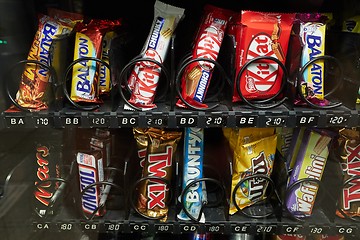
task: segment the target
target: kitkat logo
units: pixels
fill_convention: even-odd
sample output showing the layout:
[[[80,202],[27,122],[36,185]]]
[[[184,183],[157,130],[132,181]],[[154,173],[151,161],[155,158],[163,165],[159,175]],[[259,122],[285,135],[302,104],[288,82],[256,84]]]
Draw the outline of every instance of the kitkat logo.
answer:
[[[247,67],[246,76],[246,83],[245,87],[248,92],[251,93],[258,91],[264,92],[270,90],[274,84],[276,80],[279,68],[278,64],[273,61],[264,59],[255,62],[251,64]],[[250,60],[258,57],[277,57],[271,47],[272,41],[270,36],[264,33],[259,34],[254,36],[250,43],[247,52],[246,60]]]
[[[224,35],[222,31],[214,27],[211,26],[204,30],[204,32],[199,39],[198,45],[197,47],[196,54],[198,58],[205,58],[210,59],[215,61],[217,58],[218,54],[220,50],[221,43]],[[203,61],[199,61],[199,64],[206,70],[210,70],[215,66],[212,63]]]

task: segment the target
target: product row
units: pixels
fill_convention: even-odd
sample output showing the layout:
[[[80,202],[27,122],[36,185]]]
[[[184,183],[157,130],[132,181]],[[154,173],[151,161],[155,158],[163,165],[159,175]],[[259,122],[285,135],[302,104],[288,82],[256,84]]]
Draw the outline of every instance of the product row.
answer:
[[[1,205],[6,206],[10,201],[12,206],[2,216],[13,216],[15,222],[19,221],[12,212],[28,213],[34,230],[61,229],[65,223],[73,223],[84,228],[83,221],[93,223],[96,230],[132,232],[153,229],[180,233],[202,229],[207,232],[279,233],[283,231],[293,233],[340,233],[357,234],[357,228],[359,203],[358,190],[359,133],[358,129],[284,128],[189,128],[180,129],[154,128],[129,128],[109,130],[99,129],[44,129],[33,130],[21,142],[21,150],[17,147],[7,148],[2,158],[3,172],[1,176],[3,183]],[[17,202],[13,202],[13,193],[22,195]],[[22,212],[17,206],[31,202]]]
[[[285,104],[291,107],[298,106],[319,109],[331,109],[344,105],[352,109],[356,108],[359,85],[359,74],[357,70],[357,57],[350,53],[355,52],[358,34],[350,28],[337,28],[348,20],[334,17],[332,13],[304,12],[286,13],[228,9],[221,6],[205,4],[196,18],[190,8],[172,5],[156,0],[153,7],[154,12],[152,24],[148,23],[147,35],[133,30],[140,27],[120,16],[115,19],[99,19],[54,8],[48,8],[46,12],[39,13],[37,30],[27,58],[11,67],[4,78],[8,104],[4,108],[7,112],[18,111],[41,111],[51,109],[59,110],[68,107],[86,111],[93,111],[110,102],[111,109],[126,111],[144,111],[156,109],[158,104],[166,102],[171,108],[201,110],[215,109],[223,102],[230,106],[245,106],[251,109],[269,109]],[[350,46],[349,41],[355,42]]]

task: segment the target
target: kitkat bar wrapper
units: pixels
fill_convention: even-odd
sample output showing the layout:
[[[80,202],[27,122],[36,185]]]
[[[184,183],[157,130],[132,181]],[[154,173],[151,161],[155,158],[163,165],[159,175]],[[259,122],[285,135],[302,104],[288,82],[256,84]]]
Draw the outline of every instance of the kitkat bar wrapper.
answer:
[[[96,182],[104,181],[104,165],[101,152],[100,150],[90,150],[76,153],[76,161],[78,164],[79,180],[80,190],[83,194],[81,200],[82,209],[85,214],[92,215],[95,211],[95,216],[102,216],[107,212],[104,206],[100,208],[100,204],[101,196],[103,189],[100,185],[96,185],[91,187],[85,191],[84,190],[87,186]]]
[[[236,75],[237,76],[246,62],[257,57],[273,57],[277,59],[285,65],[285,57],[287,53],[290,34],[295,16],[295,14],[290,13],[257,12],[251,11],[241,11],[241,27],[238,27],[239,30],[235,36],[236,44],[236,57],[235,61]],[[247,99],[267,99],[279,93],[283,79],[283,71],[277,62],[270,60],[263,59],[255,62],[249,65],[242,75],[239,82],[234,83],[239,84],[242,95]],[[232,100],[232,102],[242,101],[235,87]]]
[[[171,182],[174,157],[177,151],[177,145],[182,136],[182,131],[174,131],[154,128],[150,128],[145,132],[148,136],[148,143],[147,152],[142,175],[144,177],[156,177],[161,178],[169,182]],[[148,179],[143,181],[139,184],[138,193],[139,195],[137,207],[138,211],[147,216],[160,219],[160,221],[166,221],[168,214],[168,207],[167,202],[169,199],[169,191],[171,187],[166,184],[166,182],[154,179]]]
[[[237,211],[233,197],[233,193],[235,186],[244,178],[256,174],[260,174],[270,176],[273,168],[273,163],[275,156],[277,141],[277,136],[274,128],[240,128],[238,135],[238,139],[234,153],[232,182],[230,204],[229,214],[234,215]],[[254,178],[246,181],[236,190],[235,197],[237,206],[241,209],[251,205],[258,200],[263,199],[268,183],[266,179],[258,179]]]
[[[76,28],[74,52],[74,61],[85,57],[90,57],[98,59],[101,59],[102,54],[103,38],[106,33],[120,26],[122,21],[120,19],[116,20],[93,19],[88,23],[80,25]],[[73,101],[76,102],[101,103],[102,101],[99,97],[99,73],[100,65],[97,61],[91,60],[85,60],[74,64],[72,71],[72,77],[71,92],[70,96]]]
[[[234,13],[229,10],[220,8],[212,5],[205,5],[202,20],[194,42],[192,53],[192,59],[204,58],[216,61],[220,50],[228,23]],[[206,108],[208,106],[203,103],[211,80],[215,65],[208,61],[195,61],[187,66],[186,70],[185,70],[181,80],[181,94],[185,101],[196,107]],[[186,108],[186,106],[180,98],[175,105]]]
[[[184,15],[185,9],[166,4],[157,0],[154,5],[154,17],[151,30],[140,54],[141,57],[153,60],[163,64],[169,48],[171,38],[179,22]],[[161,73],[161,67],[153,62],[147,61],[141,61],[136,63],[128,79],[127,83],[131,91],[131,95],[129,101],[130,104],[142,110],[148,110],[156,108],[156,104],[153,104]],[[125,103],[124,110],[133,110],[133,108]]]
[[[15,100],[19,105],[32,111],[36,111],[48,109],[48,106],[51,98],[48,84],[50,76],[49,70],[37,64],[26,64],[21,79],[18,91]],[[38,61],[48,66],[51,66],[50,59],[51,61],[50,50],[51,46],[54,40],[70,34],[77,22],[81,22],[81,20],[68,21],[70,20],[63,21],[59,12],[55,18],[48,15],[40,14],[38,16],[38,28],[36,33],[28,55],[27,60],[33,60]],[[12,111],[18,110],[15,106],[11,106],[9,110]]]
[[[310,179],[321,180],[325,167],[331,146],[333,135],[331,132],[323,129],[317,129],[307,128],[304,133],[300,147],[298,151],[294,167],[289,177],[288,188],[297,181],[303,179]],[[290,213],[297,217],[306,217],[311,216],[315,202],[319,186],[316,182],[306,181],[295,185],[292,189],[288,189],[286,202],[286,206]]]
[[[340,195],[338,206],[343,213],[337,210],[337,215],[341,217],[360,217],[360,195],[359,191],[360,187],[360,179],[356,179],[352,181],[348,179],[359,177],[360,175],[360,133],[358,129],[345,129],[347,128],[339,130],[339,134],[338,143],[339,141],[338,154],[337,158],[341,164],[344,177],[343,182],[349,181],[349,183],[344,186]]]
[[[183,208],[194,218],[203,223],[205,222],[205,216],[203,212],[200,217],[201,210],[204,204],[207,200],[207,198],[205,186],[205,182],[203,181],[192,184],[193,181],[203,178],[204,145],[204,129],[202,128],[188,127],[184,129],[184,149],[182,189],[183,192],[187,186],[191,184],[187,191],[184,194],[184,199],[179,199]],[[191,220],[190,218],[182,208],[180,212],[177,216],[178,219],[187,221]]]

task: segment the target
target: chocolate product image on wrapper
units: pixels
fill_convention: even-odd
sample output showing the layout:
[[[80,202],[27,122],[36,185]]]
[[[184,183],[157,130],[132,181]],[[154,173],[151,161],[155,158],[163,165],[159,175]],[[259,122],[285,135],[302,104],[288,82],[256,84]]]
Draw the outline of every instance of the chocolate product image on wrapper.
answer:
[[[204,213],[200,214],[202,208],[205,202],[207,201],[206,194],[205,182],[203,181],[192,183],[194,181],[203,177],[203,169],[204,147],[204,129],[200,128],[188,127],[184,129],[184,150],[182,188],[183,191],[181,195],[179,200],[181,203],[182,208],[180,212],[177,216],[178,219],[183,220],[192,220],[187,214],[191,215],[193,219],[197,219],[201,222],[205,222],[205,217]],[[185,192],[186,187],[191,184],[187,189]]]
[[[138,185],[138,197],[135,209],[140,215],[151,218],[160,219],[160,221],[166,221],[168,212],[169,191],[172,186],[168,186],[171,182],[174,157],[176,153],[178,143],[182,136],[182,131],[176,131],[153,128],[149,128],[146,132],[148,136],[148,144],[146,156],[141,180]]]
[[[316,129],[306,128],[302,140],[293,169],[289,177],[288,183],[287,196],[285,200],[286,208],[294,217],[301,218],[311,216],[315,202],[319,187],[318,181],[321,181],[329,153],[332,141],[332,136],[330,132],[323,129]],[[309,181],[300,182],[296,184],[300,179],[309,179]]]
[[[48,109],[51,98],[51,92],[49,87],[50,73],[49,69],[39,64],[31,63],[27,63],[24,69],[16,96],[15,102],[21,106],[21,107],[29,109],[31,111],[38,111]],[[50,67],[51,63],[50,49],[54,40],[61,38],[70,34],[76,24],[82,20],[69,18],[63,19],[61,13],[57,13],[54,17],[48,15],[40,14],[38,16],[38,28],[35,34],[27,59],[29,61],[37,61],[45,65]],[[12,111],[17,111],[16,106],[12,106],[8,109]]]
[[[192,54],[192,59],[205,58],[216,62],[224,37],[226,28],[230,19],[233,14],[230,10],[224,9],[211,5],[206,5],[204,8],[204,12],[202,18],[194,43]],[[185,70],[181,80],[181,95],[184,100],[191,105],[197,107],[205,108],[208,106],[202,101],[204,101],[215,67],[214,63],[207,61],[196,61],[189,64]],[[187,107],[183,101],[180,98],[175,105],[183,108]]]
[[[341,164],[343,175],[343,182],[344,184],[339,198],[338,205],[337,215],[343,218],[348,217],[352,218],[360,216],[360,196],[359,192],[360,186],[360,134],[359,130],[355,129],[340,129],[339,132],[338,144],[339,143],[338,155],[337,157]]]
[[[141,58],[150,59],[162,64],[163,64],[169,48],[171,38],[179,22],[184,15],[185,9],[166,4],[160,1],[156,1],[154,5],[154,17],[151,30],[140,54]],[[162,71],[160,66],[154,62],[148,61],[138,61],[135,65],[127,81],[128,86],[131,91],[131,95],[129,101],[130,104],[142,110],[148,110],[156,108],[154,100],[160,77]],[[133,110],[133,108],[127,104],[123,105],[125,110]]]

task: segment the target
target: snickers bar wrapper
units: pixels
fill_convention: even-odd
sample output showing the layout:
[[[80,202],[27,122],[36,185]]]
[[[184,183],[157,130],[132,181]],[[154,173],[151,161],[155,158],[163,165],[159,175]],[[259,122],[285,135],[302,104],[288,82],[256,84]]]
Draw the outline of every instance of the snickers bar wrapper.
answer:
[[[148,141],[148,145],[146,157],[143,170],[143,177],[156,177],[161,178],[170,182],[172,177],[173,159],[177,149],[177,145],[182,135],[182,132],[152,128],[147,129]],[[141,181],[139,188],[138,210],[144,214],[151,217],[159,217],[161,221],[166,221],[167,219],[168,208],[167,203],[171,186],[169,186],[163,181],[151,179],[149,180]]]
[[[184,139],[184,149],[183,172],[182,189],[184,190],[186,186],[190,184],[195,180],[199,179],[203,177],[203,169],[204,147],[204,129],[200,128],[195,128],[189,127],[185,128]],[[207,195],[203,193],[205,182],[202,181],[191,185],[188,190],[185,194],[185,199],[180,199],[180,203],[184,200],[186,201],[182,203],[182,207],[186,209],[188,213],[192,215],[195,219],[199,219],[200,211],[203,205],[203,202],[208,200],[203,198]],[[183,208],[177,216],[181,220],[191,220],[183,210]],[[205,216],[203,212],[200,219],[200,222],[205,222]]]
[[[293,170],[289,178],[288,187],[295,182],[301,179],[307,178],[312,179],[321,180],[326,163],[329,154],[329,150],[332,138],[325,130],[317,130],[309,128],[305,130],[301,145],[299,150]],[[319,187],[316,183],[308,181],[299,184],[290,192],[286,203],[286,206],[292,214],[298,217],[304,217],[311,216],[317,193]]]
[[[76,155],[76,160],[78,164],[79,176],[79,183],[81,193],[89,185],[100,181],[104,181],[104,176],[103,161],[100,150],[92,150],[94,151],[78,152]],[[99,206],[101,195],[103,189],[101,186],[97,185],[88,189],[82,196],[82,210],[87,214],[92,214]],[[102,208],[95,212],[95,216],[102,216],[106,213],[105,208]]]
[[[33,193],[34,197],[33,207],[35,212],[38,216],[43,217],[46,215],[55,215],[56,213],[53,208],[48,208],[51,203],[51,200],[56,201],[63,201],[60,199],[52,199],[55,193],[60,186],[61,182],[45,182],[50,178],[59,178],[63,176],[62,169],[63,164],[62,159],[62,133],[56,130],[49,131],[45,130],[43,131],[38,131],[34,137],[35,141],[34,152],[33,152],[35,164],[35,184],[41,184],[35,188]]]
[[[340,193],[339,205],[340,209],[348,216],[352,217],[356,217],[360,216],[360,196],[359,192],[360,186],[360,179],[358,179],[351,181],[349,179],[360,176],[360,134],[359,130],[353,129],[341,129],[339,132],[340,135],[338,140],[339,144],[338,154],[338,158],[341,164],[344,177],[343,181],[350,181],[347,185],[343,187],[341,195]],[[337,215],[341,217],[346,217],[338,211]]]

